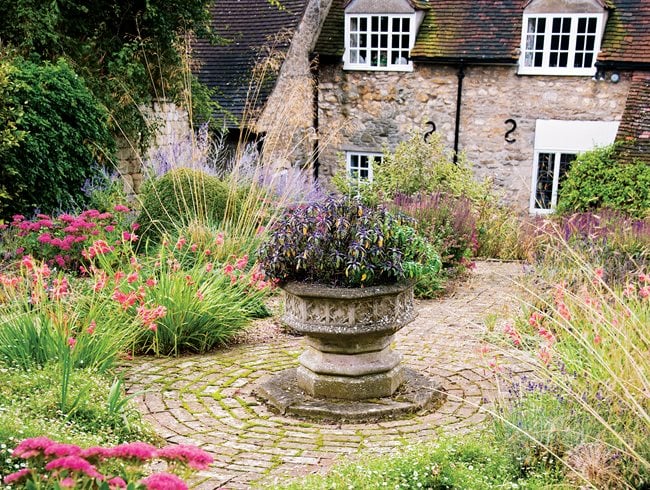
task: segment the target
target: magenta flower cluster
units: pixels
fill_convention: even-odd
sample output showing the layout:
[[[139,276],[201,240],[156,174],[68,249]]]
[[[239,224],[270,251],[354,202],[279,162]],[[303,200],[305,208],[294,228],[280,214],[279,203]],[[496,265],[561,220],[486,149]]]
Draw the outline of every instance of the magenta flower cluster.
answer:
[[[0,225],[0,230],[7,229],[17,244],[14,252],[17,258],[27,255],[46,261],[51,267],[56,266],[62,269],[77,271],[79,267],[83,262],[81,252],[91,242],[103,239],[111,243],[120,243],[124,240],[129,241],[138,240],[134,232],[138,227],[137,223],[129,224],[131,210],[127,207],[122,205],[117,205],[112,212],[101,212],[95,209],[87,210],[76,216],[65,213],[55,216],[39,214],[32,220],[28,220],[22,215],[14,215],[12,221],[6,225]]]
[[[124,443],[113,447],[96,446],[83,449],[76,445],[60,443],[42,436],[23,440],[14,450],[12,455],[29,461],[32,466],[3,477],[5,484],[56,482],[57,488],[74,488],[78,484],[83,483],[84,488],[105,488],[105,483],[112,490],[127,488],[128,483],[136,483],[149,490],[186,490],[188,487],[180,477],[172,473],[162,472],[141,479],[142,466],[154,460],[166,461],[170,471],[187,469],[198,470],[206,470],[213,461],[212,456],[198,447],[187,445],[172,445],[159,449],[150,444],[143,442]],[[115,467],[116,459],[129,464],[129,468],[135,466],[141,471],[135,471],[135,477],[131,474],[114,475],[106,474],[106,467]]]

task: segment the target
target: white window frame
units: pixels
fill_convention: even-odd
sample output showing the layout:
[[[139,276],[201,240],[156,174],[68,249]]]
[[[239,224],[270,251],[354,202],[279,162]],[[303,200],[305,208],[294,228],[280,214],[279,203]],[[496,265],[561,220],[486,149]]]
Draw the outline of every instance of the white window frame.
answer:
[[[559,183],[561,158],[562,154],[578,156],[579,151],[542,149],[534,151],[534,159],[531,194],[530,201],[530,214],[550,214],[554,212],[557,206]],[[539,164],[539,154],[553,154],[553,177],[552,184],[551,207],[548,209],[537,207],[537,192]]]
[[[373,164],[376,163],[380,164],[383,160],[383,154],[379,152],[348,151],[346,152],[346,171],[348,178],[354,181],[358,184],[363,182],[368,183],[372,182],[374,175]],[[359,165],[353,168],[352,161],[354,155],[360,158],[367,157],[368,159],[368,176],[365,178],[360,175],[361,166]]]
[[[594,148],[608,145],[614,142],[618,129],[619,121],[593,121],[571,120],[547,120],[537,119],[535,125],[535,135],[533,159],[530,194],[530,203],[529,210],[531,214],[548,214],[553,213],[557,205],[558,199],[560,160],[562,154],[572,154],[577,155]],[[539,155],[545,153],[554,154],[553,169],[553,178],[551,202],[551,209],[541,209],[537,207],[536,196],[537,192],[539,165]]]
[[[594,76],[596,72],[595,64],[601,45],[603,29],[604,14],[594,13],[570,14],[566,13],[558,14],[524,14],[523,18],[521,40],[521,52],[518,73],[522,75],[554,75],[577,76]],[[596,26],[592,65],[586,68],[577,68],[573,66],[575,60],[578,23],[581,18],[596,19]],[[551,41],[552,35],[551,31],[553,20],[558,19],[570,19],[571,23],[569,35],[568,58],[568,67],[550,67]],[[529,20],[542,18],[546,19],[544,39],[542,66],[538,67],[525,65],[527,51],[526,46]]]
[[[390,71],[409,72],[413,71],[413,64],[410,58],[410,53],[414,46],[416,35],[416,14],[386,14],[378,13],[366,14],[346,13],[345,18],[345,26],[344,30],[345,48],[343,59],[344,63],[343,70],[350,70],[381,71]],[[381,49],[387,52],[387,61],[386,66],[371,66],[370,42],[372,19],[374,17],[388,17],[387,47]],[[356,33],[360,33],[365,32],[367,41],[365,46],[366,56],[363,63],[351,61],[351,49],[356,49],[356,46],[351,46],[352,32],[352,20],[354,19],[365,19],[367,23],[367,31],[360,31],[360,25]],[[404,51],[404,46],[394,47],[392,41],[394,35],[398,35],[401,43],[402,36],[408,34],[409,37],[408,46],[408,52],[409,58],[406,59],[406,63],[391,63],[391,51],[399,50]],[[392,30],[394,19],[409,19],[409,32],[407,33],[400,31],[399,34],[394,34]],[[360,43],[360,37],[357,37],[357,43]]]

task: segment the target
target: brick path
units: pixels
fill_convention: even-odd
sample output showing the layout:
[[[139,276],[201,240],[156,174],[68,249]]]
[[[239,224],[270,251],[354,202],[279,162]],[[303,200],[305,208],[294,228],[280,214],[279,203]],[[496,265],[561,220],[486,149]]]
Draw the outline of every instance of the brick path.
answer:
[[[448,399],[437,411],[400,420],[375,423],[334,425],[305,422],[273,414],[251,395],[251,385],[258,378],[296,365],[301,348],[300,339],[281,333],[277,327],[269,334],[268,320],[262,328],[267,334],[250,334],[247,342],[209,355],[178,358],[138,359],[130,366],[127,375],[129,391],[150,390],[139,400],[146,415],[153,422],[159,434],[170,442],[195,444],[212,453],[216,459],[210,470],[200,474],[199,489],[242,489],[261,484],[271,484],[315,472],[322,472],[347,455],[396,451],[402,445],[434,439],[441,430],[454,433],[468,430],[485,420],[484,407],[497,396],[492,373],[485,367],[487,363],[479,351],[485,329],[484,322],[506,317],[516,304],[517,288],[513,281],[521,273],[522,265],[513,263],[482,262],[478,264],[468,283],[461,286],[451,295],[442,299],[418,302],[419,317],[397,335],[396,349],[403,354],[403,363],[441,381],[448,392]],[[516,371],[524,371],[505,355],[500,362]]]

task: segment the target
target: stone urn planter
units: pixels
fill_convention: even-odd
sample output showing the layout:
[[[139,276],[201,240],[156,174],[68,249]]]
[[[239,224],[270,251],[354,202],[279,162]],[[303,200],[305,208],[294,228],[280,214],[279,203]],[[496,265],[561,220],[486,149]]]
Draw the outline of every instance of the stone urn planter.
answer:
[[[414,319],[416,315],[413,304],[413,287],[409,284],[386,285],[361,288],[340,288],[308,283],[291,282],[282,287],[286,296],[285,312],[282,320],[295,331],[305,336],[306,349],[299,358],[299,366],[296,371],[297,385],[312,397],[360,400],[389,397],[393,395],[404,380],[404,372],[400,364],[401,356],[391,348],[395,333]]]

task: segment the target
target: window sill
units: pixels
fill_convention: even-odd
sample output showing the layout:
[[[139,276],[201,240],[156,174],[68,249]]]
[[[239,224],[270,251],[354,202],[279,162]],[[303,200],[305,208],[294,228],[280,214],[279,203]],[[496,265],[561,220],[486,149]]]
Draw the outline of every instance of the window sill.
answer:
[[[344,63],[343,70],[348,71],[365,71],[388,72],[413,72],[413,67],[412,63],[405,65],[397,65],[389,67],[373,67],[365,65],[361,65],[349,64]]]

